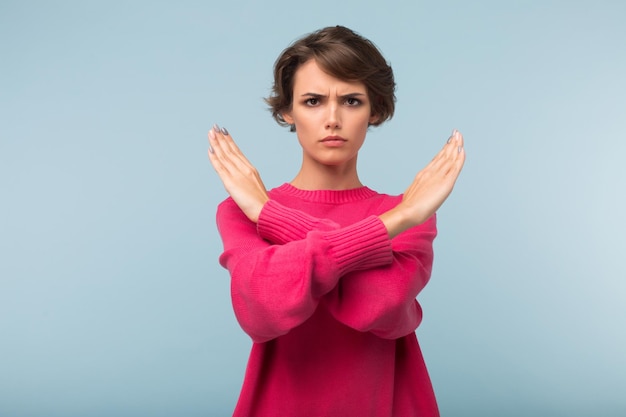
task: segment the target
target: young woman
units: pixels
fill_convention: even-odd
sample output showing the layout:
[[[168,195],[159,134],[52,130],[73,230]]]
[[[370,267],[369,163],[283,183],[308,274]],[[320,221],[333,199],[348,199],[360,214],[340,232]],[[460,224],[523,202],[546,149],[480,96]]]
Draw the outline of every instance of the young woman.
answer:
[[[433,258],[432,242],[436,235],[435,213],[451,192],[465,160],[462,136],[456,129],[436,157],[416,177],[402,196],[380,194],[362,185],[357,174],[357,157],[369,127],[380,125],[394,115],[395,85],[391,68],[373,44],[345,27],[328,27],[301,38],[284,51],[275,64],[273,93],[268,101],[276,121],[296,132],[302,151],[302,166],[292,181],[267,192],[258,173],[238,148],[227,130],[216,125],[209,132],[209,159],[230,196],[218,206],[217,223],[225,247],[219,263],[230,271],[233,308],[239,323],[254,342],[234,416],[400,416],[439,416],[435,397],[415,333],[422,316],[416,297],[429,280]]]

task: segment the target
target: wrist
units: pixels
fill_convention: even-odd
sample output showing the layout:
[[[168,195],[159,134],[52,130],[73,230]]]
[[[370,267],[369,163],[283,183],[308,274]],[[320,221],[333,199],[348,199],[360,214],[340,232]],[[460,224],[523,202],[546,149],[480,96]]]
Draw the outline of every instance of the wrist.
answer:
[[[258,203],[253,210],[252,209],[248,215],[249,219],[255,223],[258,223],[260,215],[268,200],[267,198],[266,200]]]
[[[392,209],[378,216],[385,226],[387,230],[389,237],[392,238],[396,236],[402,232],[414,226],[414,225],[410,218],[400,204]]]

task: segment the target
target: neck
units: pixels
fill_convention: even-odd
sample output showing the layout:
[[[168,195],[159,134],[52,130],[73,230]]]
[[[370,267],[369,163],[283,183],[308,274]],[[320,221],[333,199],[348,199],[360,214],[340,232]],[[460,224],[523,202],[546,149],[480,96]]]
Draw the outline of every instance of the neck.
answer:
[[[358,177],[356,166],[356,157],[353,160],[341,165],[328,165],[307,163],[305,159],[300,170],[290,184],[295,187],[304,190],[344,190],[358,188],[363,186]]]

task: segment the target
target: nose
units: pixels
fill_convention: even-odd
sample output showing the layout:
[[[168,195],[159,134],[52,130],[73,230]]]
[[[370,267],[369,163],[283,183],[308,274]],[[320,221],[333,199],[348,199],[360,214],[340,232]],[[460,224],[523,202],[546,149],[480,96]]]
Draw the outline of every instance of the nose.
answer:
[[[331,103],[328,107],[328,111],[326,125],[326,129],[334,130],[341,128],[341,124],[340,109],[337,103]]]

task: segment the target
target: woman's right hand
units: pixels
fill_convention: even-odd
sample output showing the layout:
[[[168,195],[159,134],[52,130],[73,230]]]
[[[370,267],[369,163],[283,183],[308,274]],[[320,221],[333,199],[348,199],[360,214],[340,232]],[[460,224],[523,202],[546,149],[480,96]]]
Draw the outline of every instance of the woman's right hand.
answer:
[[[251,221],[257,222],[261,211],[264,205],[269,199],[266,189],[257,170],[248,160],[234,142],[228,131],[215,125],[208,133],[209,143],[208,157],[210,161],[223,183],[226,190],[235,202]]]
[[[379,216],[385,225],[391,238],[408,229],[424,222],[431,217],[449,196],[460,173],[465,160],[465,154],[463,142],[463,137],[460,132],[454,130],[447,143],[425,168],[418,173],[411,184],[404,193],[401,204]]]

